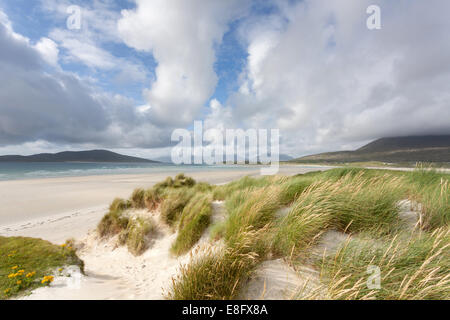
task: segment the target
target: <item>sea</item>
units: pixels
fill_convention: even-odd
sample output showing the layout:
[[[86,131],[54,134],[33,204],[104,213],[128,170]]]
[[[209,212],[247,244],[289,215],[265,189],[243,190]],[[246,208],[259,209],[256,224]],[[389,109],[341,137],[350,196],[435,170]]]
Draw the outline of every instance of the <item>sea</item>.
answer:
[[[38,162],[0,162],[0,181],[11,180],[46,178],[84,176],[98,175],[125,174],[159,173],[163,172],[169,174],[175,172],[191,172],[209,170],[242,170],[242,166],[238,165],[178,165],[158,163],[94,163],[72,162],[54,162],[50,163]],[[253,167],[246,165],[246,168]],[[259,168],[257,165],[254,169]]]

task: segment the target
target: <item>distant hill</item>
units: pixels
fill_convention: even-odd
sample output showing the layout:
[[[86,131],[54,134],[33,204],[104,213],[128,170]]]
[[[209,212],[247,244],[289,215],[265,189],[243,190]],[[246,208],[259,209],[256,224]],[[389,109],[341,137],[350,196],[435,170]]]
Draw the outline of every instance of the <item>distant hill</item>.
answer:
[[[37,154],[28,156],[10,155],[0,156],[0,162],[105,162],[128,163],[157,163],[157,161],[123,155],[105,150],[92,150],[90,151],[76,151],[78,152],[69,151],[52,154],[48,153]]]
[[[154,159],[165,163],[172,163],[172,160],[170,156],[164,156],[160,157]],[[288,161],[294,159],[294,158],[288,155],[284,154],[280,154],[279,156],[279,160],[282,161]],[[249,160],[248,153],[245,158],[245,162],[249,164]],[[191,163],[194,163],[194,156],[191,156]],[[236,164],[237,162],[235,161],[234,163]]]
[[[295,162],[340,162],[355,162],[376,161],[392,163],[409,162],[440,162],[445,163],[450,162],[450,135],[445,135],[441,136],[416,136],[398,137],[382,138],[374,141],[354,151],[345,151],[324,153],[302,157],[292,160]]]

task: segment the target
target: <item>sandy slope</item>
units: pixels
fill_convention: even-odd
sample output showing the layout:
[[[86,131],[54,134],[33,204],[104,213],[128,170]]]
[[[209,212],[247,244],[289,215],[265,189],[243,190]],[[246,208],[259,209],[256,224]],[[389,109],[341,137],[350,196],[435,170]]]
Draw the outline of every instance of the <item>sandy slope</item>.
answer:
[[[125,246],[117,246],[117,236],[107,240],[100,239],[95,231],[91,231],[86,237],[77,243],[77,253],[84,262],[86,275],[82,275],[79,271],[70,269],[70,279],[66,275],[57,277],[52,286],[38,289],[22,299],[41,300],[65,299],[76,300],[135,299],[145,300],[156,299],[164,299],[174,276],[176,276],[180,266],[189,262],[193,255],[197,253],[201,254],[202,248],[215,249],[214,245],[209,244],[209,239],[207,231],[191,251],[192,255],[188,254],[179,257],[175,257],[170,254],[170,247],[178,235],[161,221],[159,211],[149,212],[145,210],[136,210],[130,215],[147,215],[157,222],[158,235],[153,240],[150,248],[140,256],[131,255]],[[221,219],[224,204],[220,202],[213,202],[213,222]],[[216,246],[221,246],[219,241]]]

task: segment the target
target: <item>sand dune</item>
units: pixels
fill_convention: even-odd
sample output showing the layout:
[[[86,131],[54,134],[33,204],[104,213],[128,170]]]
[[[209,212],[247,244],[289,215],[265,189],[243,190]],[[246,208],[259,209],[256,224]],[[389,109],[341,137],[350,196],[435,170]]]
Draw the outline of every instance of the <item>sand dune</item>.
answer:
[[[176,237],[175,233],[161,223],[159,227],[160,233],[149,250],[137,258],[129,253],[126,247],[117,247],[115,239],[101,241],[93,230],[107,210],[108,205],[115,196],[128,197],[135,187],[148,187],[165,178],[167,174],[154,174],[152,175],[129,175],[82,177],[0,182],[2,212],[0,216],[0,235],[9,236],[27,236],[46,239],[55,243],[62,243],[69,238],[75,238],[80,245],[79,256],[85,263],[86,275],[82,275],[79,271],[71,269],[65,270],[66,276],[57,277],[52,286],[38,289],[23,299],[164,299],[164,293],[181,264],[187,263],[190,258],[189,254],[176,258],[171,255],[169,249]],[[237,171],[196,172],[191,174],[196,180],[219,184],[231,181],[246,175],[259,175],[259,170],[249,168]],[[301,166],[287,166],[281,168],[280,173],[286,175],[301,173],[326,168],[305,168]],[[213,221],[224,219],[223,203],[213,202],[214,212]],[[200,248],[209,244],[208,230],[192,251],[201,252]]]

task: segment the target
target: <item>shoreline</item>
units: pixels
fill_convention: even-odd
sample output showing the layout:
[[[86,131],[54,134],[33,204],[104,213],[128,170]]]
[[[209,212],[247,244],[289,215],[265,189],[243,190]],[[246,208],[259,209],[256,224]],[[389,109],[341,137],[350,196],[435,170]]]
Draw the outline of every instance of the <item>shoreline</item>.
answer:
[[[69,238],[78,238],[86,235],[89,230],[95,227],[98,222],[105,213],[113,199],[117,197],[128,198],[136,187],[148,188],[170,176],[174,176],[183,171],[181,167],[179,171],[133,174],[118,174],[79,176],[0,181],[0,204],[2,208],[0,215],[0,236],[26,236],[40,238],[54,242],[63,242]],[[244,166],[236,170],[210,170],[206,169],[188,172],[188,175],[199,181],[219,185],[247,176],[260,176],[260,167]],[[279,175],[292,175],[319,170],[327,170],[334,167],[315,165],[293,165],[280,165]],[[413,168],[373,167],[366,167],[372,169],[411,171]]]
[[[112,200],[117,197],[128,198],[136,187],[148,188],[170,176],[174,176],[183,171],[181,167],[181,171],[177,171],[143,174],[126,174],[65,177],[55,177],[39,179],[0,181],[0,204],[2,208],[0,215],[0,236],[24,236],[40,238],[54,242],[60,243],[70,238],[79,238],[85,236],[89,230],[95,227],[105,213]],[[259,167],[242,167],[241,170],[201,170],[186,173],[201,182],[207,182],[213,184],[223,184],[240,178],[244,176],[260,176]],[[313,171],[318,169],[325,170],[331,167],[280,166],[279,175],[291,175]]]

